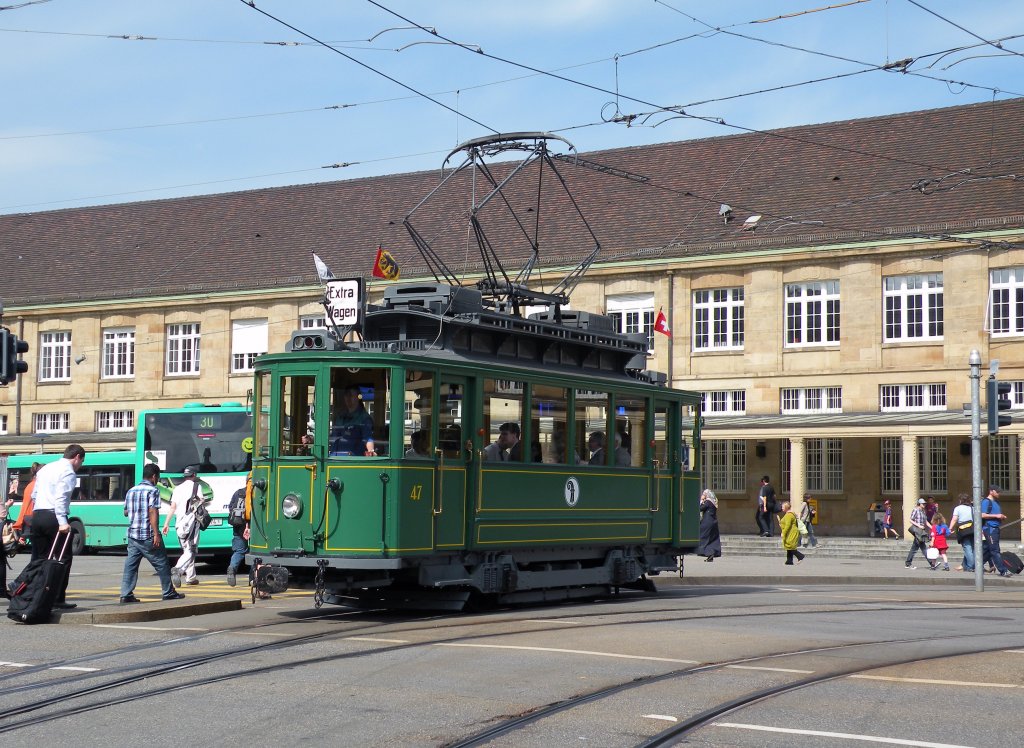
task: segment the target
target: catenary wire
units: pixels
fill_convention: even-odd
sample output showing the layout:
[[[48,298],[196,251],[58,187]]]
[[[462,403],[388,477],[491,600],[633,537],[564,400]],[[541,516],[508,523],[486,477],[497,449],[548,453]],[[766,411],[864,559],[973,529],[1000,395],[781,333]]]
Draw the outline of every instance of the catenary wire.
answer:
[[[329,50],[417,95],[428,100],[452,113],[498,135],[499,131],[421,91],[371,66],[331,45],[327,42],[319,39],[256,6],[255,0],[238,0],[268,18],[290,29]],[[463,44],[446,40],[459,47],[468,48]]]
[[[915,0],[906,0],[911,4],[943,21],[948,24],[979,40],[985,44],[1015,56],[1024,56],[1019,52],[1003,47],[999,42],[995,42],[984,38],[964,27],[928,8]]]

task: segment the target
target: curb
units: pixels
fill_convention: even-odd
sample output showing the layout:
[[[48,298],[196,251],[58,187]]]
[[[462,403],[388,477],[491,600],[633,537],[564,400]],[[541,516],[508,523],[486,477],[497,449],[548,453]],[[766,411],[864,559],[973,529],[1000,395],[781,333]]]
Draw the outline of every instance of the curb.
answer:
[[[56,611],[51,619],[51,623],[68,624],[101,624],[155,621],[189,617],[206,614],[242,610],[242,601],[237,599],[220,600],[197,602],[183,602],[175,601],[120,605],[105,605],[95,610],[78,610],[62,613]]]
[[[974,576],[965,574],[962,578],[950,577],[869,577],[789,575],[769,575],[742,577],[738,576],[665,578],[656,577],[652,579],[656,586],[704,586],[805,585],[830,585],[886,587],[901,586],[948,586],[974,589]],[[985,587],[1013,587],[1017,584],[1011,579],[985,577]]]

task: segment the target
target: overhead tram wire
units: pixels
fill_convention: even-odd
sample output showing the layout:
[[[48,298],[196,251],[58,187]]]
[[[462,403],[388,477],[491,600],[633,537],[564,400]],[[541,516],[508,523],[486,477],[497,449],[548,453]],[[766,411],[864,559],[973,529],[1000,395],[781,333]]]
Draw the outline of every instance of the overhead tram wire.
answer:
[[[255,0],[238,0],[249,7],[268,18],[282,25],[356,64],[437,105],[452,113],[498,135],[499,131],[460,111],[375,68],[298,28],[256,6]],[[455,42],[449,42],[465,49],[466,45]],[[417,24],[417,28],[424,28]]]
[[[672,11],[706,27],[711,32],[724,34],[768,45],[869,67],[873,67],[872,63],[853,59],[818,50],[809,49],[728,30],[733,26],[716,27],[661,0],[655,0],[655,2]],[[917,57],[888,63],[876,68],[892,72],[896,72],[948,84],[953,84],[995,93],[1005,93],[1017,96],[1024,96],[1023,94],[995,87],[961,81],[956,81],[907,69],[913,62],[933,55],[923,55]]]
[[[754,134],[769,134],[774,137],[817,147],[929,169],[952,171],[950,168],[871,152],[802,138],[774,131],[769,131],[740,125],[728,122],[721,118],[697,115],[685,112],[682,106],[664,106],[620,92],[616,92],[605,88],[543,70],[477,49],[472,49],[449,38],[383,5],[375,0],[365,0],[369,3],[394,16],[454,45],[496,61],[544,75],[571,84],[652,107],[656,110],[686,118]],[[892,63],[886,65],[876,66],[873,70],[892,72]]]
[[[977,34],[932,10],[923,5],[915,0],[907,0],[913,5],[950,25],[979,40],[985,44],[993,47],[1005,53],[1017,56],[1024,57],[1023,53],[1003,47],[1000,43],[987,39]]]

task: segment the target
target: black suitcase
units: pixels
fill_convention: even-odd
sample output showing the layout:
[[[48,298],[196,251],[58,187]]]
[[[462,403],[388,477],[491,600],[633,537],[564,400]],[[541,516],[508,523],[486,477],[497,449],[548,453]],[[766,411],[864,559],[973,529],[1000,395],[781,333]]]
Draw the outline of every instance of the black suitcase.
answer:
[[[64,544],[59,555],[55,556],[59,535],[55,539],[48,558],[30,561],[11,585],[11,596],[7,614],[9,619],[21,623],[32,624],[49,621],[56,598],[68,569],[63,559],[68,547],[72,533],[65,533]]]
[[[1008,571],[1014,574],[1020,574],[1024,569],[1024,563],[1015,553],[1005,551],[1001,553],[1003,561]]]

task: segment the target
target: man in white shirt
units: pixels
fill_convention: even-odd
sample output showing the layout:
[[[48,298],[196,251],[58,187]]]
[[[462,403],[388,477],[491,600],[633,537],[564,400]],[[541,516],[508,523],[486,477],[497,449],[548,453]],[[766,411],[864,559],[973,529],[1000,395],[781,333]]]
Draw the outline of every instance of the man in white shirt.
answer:
[[[162,528],[163,535],[168,533],[171,516],[175,517],[176,534],[182,549],[182,553],[175,566],[171,570],[171,580],[175,589],[181,587],[183,575],[187,585],[194,585],[198,584],[195,566],[196,555],[200,529],[196,520],[194,499],[205,501],[196,471],[193,467],[186,467],[183,472],[183,480],[173,489],[169,511]]]
[[[68,517],[71,496],[78,482],[77,472],[82,466],[85,456],[85,449],[76,443],[67,447],[62,458],[41,468],[36,475],[33,495],[34,507],[31,526],[32,548],[32,560],[45,559],[57,540],[58,552],[62,550],[70,528]],[[75,608],[76,604],[66,602],[66,593],[72,560],[70,550],[64,556],[66,572],[53,607],[61,610]]]

